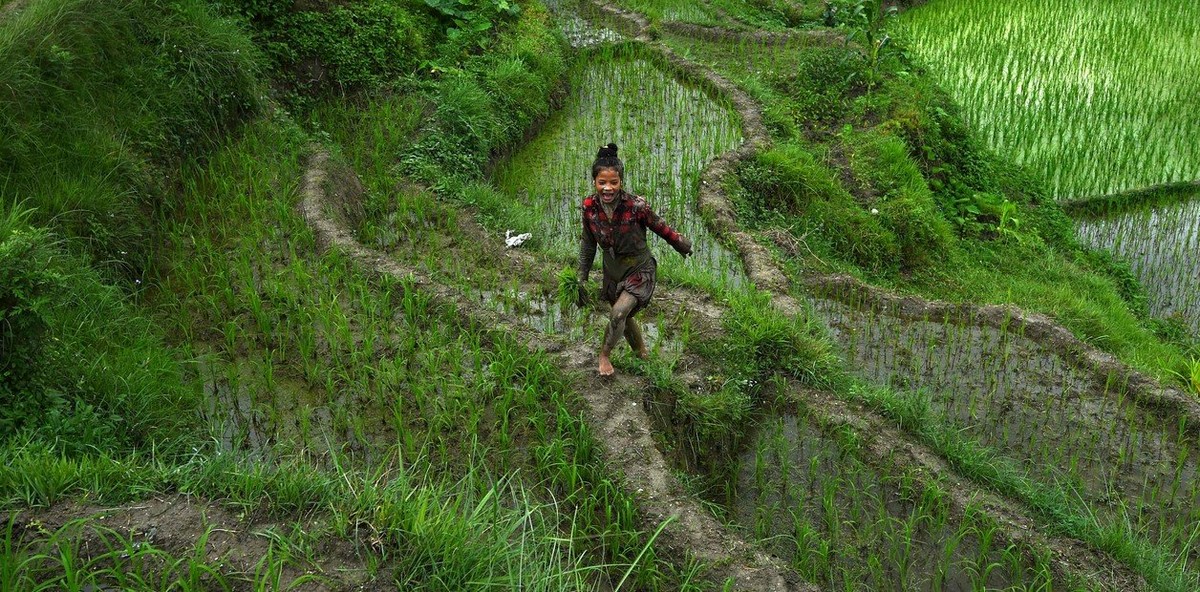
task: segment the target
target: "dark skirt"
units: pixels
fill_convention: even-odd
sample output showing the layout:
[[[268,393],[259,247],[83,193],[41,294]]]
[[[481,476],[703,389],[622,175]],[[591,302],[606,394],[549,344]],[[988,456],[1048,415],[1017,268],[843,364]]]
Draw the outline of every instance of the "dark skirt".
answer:
[[[612,282],[606,275],[603,282],[601,294],[602,299],[612,305],[616,302],[622,292],[627,292],[636,298],[637,303],[630,316],[649,305],[656,283],[656,260],[652,258],[645,263],[630,270],[620,282]]]

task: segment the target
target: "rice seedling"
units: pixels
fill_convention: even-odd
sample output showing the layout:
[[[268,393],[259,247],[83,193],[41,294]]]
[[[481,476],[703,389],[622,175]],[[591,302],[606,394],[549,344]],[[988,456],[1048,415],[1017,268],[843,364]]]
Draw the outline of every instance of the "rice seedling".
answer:
[[[1044,1],[1024,0],[1006,3],[934,1],[903,15],[900,29],[910,46],[964,108],[966,117],[993,149],[1042,175],[1058,199],[1094,196],[1168,182],[1200,179],[1200,148],[1191,140],[1200,128],[1194,109],[1183,108],[1198,91],[1196,78],[1187,74],[1200,68],[1200,15],[1194,2],[1169,0],[1149,4],[1127,0],[1099,5],[1068,0]]]
[[[1176,319],[1196,334],[1200,334],[1200,258],[1195,257],[1200,248],[1200,193],[1195,192],[1175,203],[1156,205],[1152,204],[1119,210],[1109,214],[1085,215],[1078,223],[1078,232],[1082,241],[1096,248],[1108,250],[1117,258],[1128,263],[1137,279],[1146,287],[1149,311],[1154,316]]]
[[[826,319],[855,373],[868,382],[906,390],[918,389],[925,395],[908,395],[903,404],[910,408],[895,408],[889,413],[908,430],[918,429],[925,416],[939,418],[964,436],[1016,460],[1028,475],[1039,482],[1076,491],[1102,522],[1126,523],[1162,548],[1183,558],[1191,554],[1189,526],[1196,519],[1197,461],[1195,438],[1179,425],[1133,403],[1119,382],[1093,378],[1045,346],[1040,346],[1016,332],[969,322],[956,323],[930,320],[903,320],[887,310],[817,299],[813,304],[818,315]],[[1126,513],[1113,511],[1117,503]]]
[[[990,543],[996,528],[984,511],[969,512],[964,518],[950,515],[938,485],[915,487],[910,475],[888,473],[862,462],[848,433],[841,439],[824,435],[804,413],[768,419],[755,429],[748,447],[738,460],[737,493],[731,501],[730,517],[743,524],[752,525],[755,536],[767,547],[787,559],[808,579],[831,589],[846,589],[867,581],[875,590],[1016,589],[1033,590],[1057,584],[1046,568],[1049,558],[1035,551],[995,547]]]

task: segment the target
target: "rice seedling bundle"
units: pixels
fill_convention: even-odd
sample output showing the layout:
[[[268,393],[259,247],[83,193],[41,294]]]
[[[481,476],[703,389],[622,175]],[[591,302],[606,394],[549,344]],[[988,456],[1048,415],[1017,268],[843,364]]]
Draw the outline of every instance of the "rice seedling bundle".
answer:
[[[902,17],[898,26],[909,45],[964,108],[965,115],[992,148],[1043,176],[1058,199],[1099,195],[1168,182],[1200,179],[1200,94],[1200,3],[1189,0],[1087,2],[1080,0],[1012,0],[1001,3],[978,0],[934,0]]]

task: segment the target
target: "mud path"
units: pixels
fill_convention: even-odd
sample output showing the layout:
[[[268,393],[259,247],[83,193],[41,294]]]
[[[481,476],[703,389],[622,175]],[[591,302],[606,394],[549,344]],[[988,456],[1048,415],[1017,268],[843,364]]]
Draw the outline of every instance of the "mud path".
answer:
[[[594,376],[594,344],[565,341],[533,329],[502,313],[481,309],[472,297],[435,281],[426,274],[356,242],[349,231],[326,213],[325,196],[329,190],[326,172],[329,157],[318,151],[313,157],[304,186],[304,215],[325,245],[345,251],[371,272],[412,278],[418,286],[497,332],[514,334],[532,348],[551,353],[565,370],[572,371],[576,387],[588,406],[588,419],[604,448],[605,461],[625,476],[629,490],[634,492],[650,529],[672,518],[663,540],[676,560],[689,554],[717,565],[713,579],[732,577],[741,590],[810,589],[780,562],[729,533],[674,479],[668,462],[654,442],[653,420],[646,407],[662,407],[662,403],[648,399],[653,389],[644,379],[624,374],[607,381]],[[959,516],[985,499],[987,508],[1004,508],[993,512],[1002,526],[1001,538],[1014,544],[1049,550],[1056,559],[1053,570],[1064,577],[1076,577],[1100,583],[1109,589],[1140,589],[1139,579],[1122,568],[1111,570],[1109,560],[1076,541],[1038,537],[1034,522],[998,498],[961,479],[956,479],[952,504]],[[867,450],[881,468],[893,471],[897,453],[908,459],[902,464],[935,479],[954,478],[937,456],[888,426],[885,420],[860,409],[850,413],[830,395],[800,391],[805,402],[823,410],[823,421],[831,425],[851,424],[876,435]],[[721,310],[712,303],[695,304],[691,296],[666,293],[660,298],[664,307],[685,309],[714,326]],[[749,128],[761,132],[740,148],[717,159],[708,169],[731,166],[740,155],[748,154],[764,141],[761,125],[753,121]],[[532,257],[518,251],[503,251],[497,239],[493,248],[506,254],[513,276],[526,276]],[[786,286],[786,281],[774,266],[751,266],[751,274],[761,285]],[[724,230],[740,238],[744,258],[752,263],[759,260],[744,255],[744,251],[758,252],[760,258],[768,255],[749,235],[738,232],[728,217]],[[745,105],[749,99],[733,94],[727,81],[692,70],[692,76],[699,76]],[[797,315],[803,305],[783,295],[776,302]],[[710,187],[701,187],[708,204],[720,203]],[[669,55],[676,68],[690,67],[689,63]],[[683,374],[698,372],[684,363]],[[488,241],[481,233],[475,240]]]
[[[595,376],[595,344],[543,333],[510,314],[482,307],[471,293],[436,282],[426,273],[396,260],[392,255],[366,247],[354,240],[350,231],[331,214],[327,196],[338,190],[330,185],[328,155],[317,149],[310,161],[303,188],[302,212],[323,246],[343,251],[370,272],[411,279],[417,287],[498,334],[514,335],[532,349],[549,353],[567,373],[587,406],[587,419],[602,447],[606,463],[625,478],[625,486],[637,500],[648,531],[670,521],[659,541],[673,561],[682,562],[690,555],[714,566],[709,576],[717,582],[732,578],[738,590],[816,590],[778,560],[729,532],[682,485],[672,473],[672,464],[659,448],[656,432],[671,432],[672,402],[654,399],[655,388],[639,376],[622,373],[608,380]],[[1110,590],[1144,590],[1141,579],[1122,567],[1112,568],[1110,559],[1072,539],[1039,535],[1036,523],[1006,501],[957,476],[936,455],[872,412],[843,404],[832,395],[793,385],[793,397],[810,409],[829,430],[848,425],[865,438],[864,457],[882,472],[905,471],[920,485],[949,484],[951,514],[959,519],[980,506],[999,524],[998,542],[1047,551],[1054,559],[1051,568],[1055,578],[1088,580]],[[715,338],[720,334],[721,307],[696,293],[662,290],[653,306],[669,309],[668,316],[684,312],[697,323],[696,330]],[[495,251],[505,253],[502,265],[514,276],[527,276],[537,263],[533,254],[506,249],[476,226],[468,239],[490,244]],[[704,361],[689,357],[676,366],[682,380],[692,389],[703,389]]]

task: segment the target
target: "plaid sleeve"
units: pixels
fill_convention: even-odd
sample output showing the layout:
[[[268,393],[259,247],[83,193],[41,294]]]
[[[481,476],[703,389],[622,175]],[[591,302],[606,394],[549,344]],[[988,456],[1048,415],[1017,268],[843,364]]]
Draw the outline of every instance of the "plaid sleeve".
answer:
[[[581,281],[586,281],[593,265],[597,247],[597,242],[590,228],[586,207],[582,209],[582,227],[579,254],[578,279]]]
[[[647,204],[642,209],[642,223],[648,228],[665,240],[674,248],[678,251],[682,246],[682,235],[669,226],[662,218],[655,213],[651,207]]]

